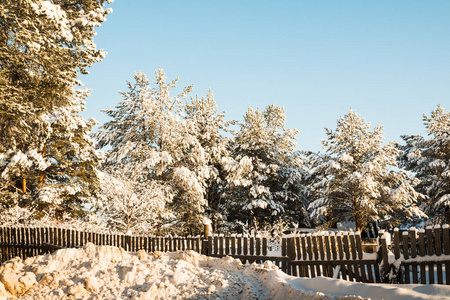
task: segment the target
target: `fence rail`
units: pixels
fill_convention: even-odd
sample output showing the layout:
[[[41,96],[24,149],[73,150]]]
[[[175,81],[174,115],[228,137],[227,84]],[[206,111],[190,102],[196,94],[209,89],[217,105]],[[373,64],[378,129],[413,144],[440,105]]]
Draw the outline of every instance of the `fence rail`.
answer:
[[[149,252],[159,251],[166,252],[181,250],[191,250],[213,257],[231,256],[240,260],[244,263],[271,261],[289,275],[305,277],[328,276],[352,281],[376,283],[386,281],[386,276],[392,269],[394,264],[389,264],[389,251],[393,252],[397,265],[401,266],[398,281],[405,283],[434,283],[450,285],[450,240],[449,225],[419,230],[412,228],[406,231],[393,230],[392,244],[389,233],[380,233],[378,240],[378,253],[364,253],[361,235],[357,232],[300,234],[282,237],[281,254],[269,251],[268,239],[264,237],[235,235],[210,235],[206,237],[188,237],[131,236],[120,234],[104,234],[67,229],[48,227],[43,228],[23,227],[0,227],[0,258],[2,263],[16,256],[24,258],[52,252],[60,248],[81,247],[89,242],[99,245],[115,246],[134,252],[142,249]]]

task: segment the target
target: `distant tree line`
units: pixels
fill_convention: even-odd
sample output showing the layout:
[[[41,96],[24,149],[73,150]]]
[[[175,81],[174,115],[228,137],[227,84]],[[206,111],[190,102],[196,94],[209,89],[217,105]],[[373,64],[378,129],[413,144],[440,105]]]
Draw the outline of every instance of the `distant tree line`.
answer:
[[[154,84],[142,72],[136,72],[114,109],[103,111],[111,118],[96,133],[90,133],[96,121],[83,119],[80,115],[89,91],[79,89],[78,72],[87,73],[87,68],[104,57],[104,52],[96,48],[92,38],[110,10],[102,8],[106,1],[100,0],[52,1],[30,0],[26,1],[4,1],[0,5],[0,135],[0,215],[12,222],[31,222],[35,220],[94,220],[112,230],[157,233],[194,234],[200,232],[204,220],[211,220],[215,231],[242,231],[269,227],[282,221],[300,227],[322,226],[329,227],[348,222],[358,230],[364,230],[369,223],[377,222],[384,227],[423,221],[437,224],[450,221],[450,114],[441,105],[423,118],[428,136],[402,136],[403,143],[383,143],[383,127],[373,127],[352,109],[338,120],[335,130],[325,130],[324,153],[295,150],[297,129],[286,129],[286,113],[283,107],[270,105],[263,109],[248,107],[242,122],[225,120],[225,112],[219,112],[212,92],[208,91],[205,97],[191,96],[192,86],[185,87],[177,94],[173,94],[178,79],[169,81],[161,68],[156,71]]]

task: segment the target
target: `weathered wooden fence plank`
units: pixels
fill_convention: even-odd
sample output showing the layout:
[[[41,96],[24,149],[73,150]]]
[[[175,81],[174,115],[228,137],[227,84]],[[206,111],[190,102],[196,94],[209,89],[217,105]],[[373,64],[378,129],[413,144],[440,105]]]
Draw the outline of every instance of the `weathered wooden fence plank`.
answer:
[[[268,251],[267,238],[265,237],[263,237],[262,244],[262,254],[263,256],[267,256]]]
[[[419,255],[422,257],[426,256],[425,255],[425,231],[424,229],[420,229],[419,232]],[[422,284],[426,284],[426,269],[424,261],[419,263],[420,269],[420,283]]]
[[[413,258],[417,257],[417,232],[415,228],[414,227],[409,229],[409,240],[411,251],[411,258]],[[413,283],[417,284],[418,282],[418,270],[417,272],[418,267],[417,263],[413,263],[409,266],[411,267]],[[408,244],[408,240],[406,243]]]
[[[336,238],[335,233],[331,233],[330,236],[330,240],[332,256],[332,259],[335,260],[337,259],[336,242]]]
[[[442,232],[443,236],[442,236],[444,252],[445,255],[450,255],[450,233],[449,226],[450,225],[446,224],[442,227]],[[450,285],[450,262],[446,262],[445,265],[446,281],[446,285]]]
[[[431,257],[434,253],[434,251],[433,230],[431,226],[426,227],[426,237],[427,245],[426,243],[427,252],[426,254]],[[430,284],[434,284],[434,263],[430,261],[428,264],[428,273],[427,271],[429,282]]]

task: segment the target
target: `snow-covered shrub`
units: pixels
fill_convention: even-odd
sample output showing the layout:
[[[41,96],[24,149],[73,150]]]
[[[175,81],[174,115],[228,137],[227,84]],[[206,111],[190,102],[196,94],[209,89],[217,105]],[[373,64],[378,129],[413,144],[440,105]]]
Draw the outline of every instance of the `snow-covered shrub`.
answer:
[[[0,218],[2,221],[2,226],[15,226],[38,227],[54,227],[101,233],[121,233],[111,228],[100,218],[93,214],[85,216],[81,218],[74,218],[68,213],[63,213],[60,218],[55,218],[53,212],[47,213],[43,213],[39,211],[24,208],[17,206],[7,208],[0,208]]]

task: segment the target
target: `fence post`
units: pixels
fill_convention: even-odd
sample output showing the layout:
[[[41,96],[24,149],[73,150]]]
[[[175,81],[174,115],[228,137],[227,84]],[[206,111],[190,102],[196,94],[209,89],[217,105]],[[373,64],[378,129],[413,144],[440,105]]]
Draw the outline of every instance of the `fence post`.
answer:
[[[297,276],[296,268],[297,267],[292,264],[292,261],[294,261],[296,257],[295,244],[295,239],[294,237],[291,237],[287,238],[287,255],[289,259],[287,267],[288,267],[288,275]]]
[[[383,232],[379,239],[381,245],[379,255],[382,258],[381,263],[381,270],[382,282],[387,283],[389,282],[389,277],[388,279],[389,271],[388,248],[388,244],[387,239],[391,240],[389,236],[388,238],[389,233],[387,232]]]
[[[204,221],[204,238],[202,241],[202,254],[204,255],[208,255],[209,251],[208,250],[208,240],[210,233],[210,222]]]
[[[450,235],[449,226],[448,224],[444,224],[442,227],[443,233],[443,238],[444,254],[446,255],[450,255]],[[446,262],[445,264],[446,272],[446,283],[449,284],[450,280],[450,272],[446,270],[450,270],[450,262]]]
[[[210,234],[210,224],[208,223],[204,223],[204,238],[207,240]]]
[[[396,260],[400,258],[400,233],[399,228],[394,228],[394,250],[395,258]]]
[[[284,237],[282,237],[282,246],[281,244],[282,257],[287,257],[287,239]],[[283,259],[281,266],[281,270],[286,273],[287,273],[287,262],[284,260]]]

